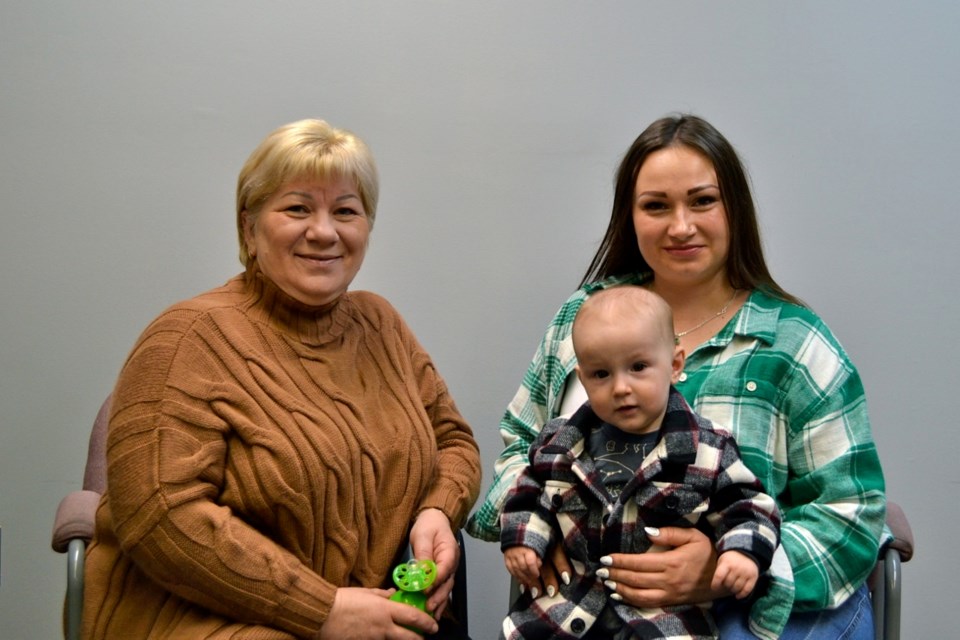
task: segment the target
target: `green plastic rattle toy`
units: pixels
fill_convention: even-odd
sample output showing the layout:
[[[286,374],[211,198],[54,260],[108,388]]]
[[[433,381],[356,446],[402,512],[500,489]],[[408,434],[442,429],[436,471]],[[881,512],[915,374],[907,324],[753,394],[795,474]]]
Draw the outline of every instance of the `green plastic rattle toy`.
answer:
[[[432,560],[426,559],[420,560],[412,559],[404,563],[396,566],[392,575],[394,583],[398,586],[398,591],[391,596],[390,600],[407,604],[416,607],[422,611],[426,611],[427,596],[425,592],[435,581],[437,573],[436,565]],[[423,631],[415,630],[422,634]]]

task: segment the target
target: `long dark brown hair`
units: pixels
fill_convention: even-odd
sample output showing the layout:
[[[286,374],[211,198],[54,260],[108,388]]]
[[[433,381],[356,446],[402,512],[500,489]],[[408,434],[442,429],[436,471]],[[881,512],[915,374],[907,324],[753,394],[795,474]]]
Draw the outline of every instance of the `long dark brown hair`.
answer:
[[[730,239],[726,270],[731,286],[737,289],[758,289],[786,301],[803,305],[802,301],[783,290],[770,274],[763,255],[755,207],[745,170],[735,150],[728,140],[708,122],[696,116],[686,114],[665,117],[653,122],[637,138],[624,155],[616,175],[614,199],[610,221],[604,237],[585,274],[581,284],[609,277],[652,271],[639,250],[633,219],[634,193],[638,174],[643,163],[651,153],[673,146],[686,146],[700,153],[710,160],[716,172],[721,197],[726,213]]]

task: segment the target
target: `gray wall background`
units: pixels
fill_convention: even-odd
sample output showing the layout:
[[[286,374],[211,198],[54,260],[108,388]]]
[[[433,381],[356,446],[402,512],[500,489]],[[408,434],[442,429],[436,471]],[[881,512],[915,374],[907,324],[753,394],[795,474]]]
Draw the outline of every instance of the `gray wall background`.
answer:
[[[807,300],[830,324],[862,371],[891,498],[905,506],[918,539],[918,557],[905,568],[904,637],[952,637],[956,566],[958,428],[951,408],[958,381],[957,202],[960,5],[950,1],[734,2],[391,2],[121,1],[0,0],[0,296],[0,558],[0,639],[56,638],[66,565],[48,546],[50,526],[60,496],[79,486],[89,426],[138,332],[167,305],[219,284],[238,271],[232,209],[235,176],[246,156],[269,130],[294,119],[316,115],[360,134],[372,146],[382,173],[382,203],[366,264],[356,284],[392,299],[433,355],[481,443],[486,483],[500,444],[496,426],[551,315],[577,283],[604,230],[618,157],[647,122],[674,110],[692,110],[712,120],[741,150],[753,177],[770,265],[783,286]],[[468,541],[473,636],[492,638],[506,606],[506,576],[496,545]]]

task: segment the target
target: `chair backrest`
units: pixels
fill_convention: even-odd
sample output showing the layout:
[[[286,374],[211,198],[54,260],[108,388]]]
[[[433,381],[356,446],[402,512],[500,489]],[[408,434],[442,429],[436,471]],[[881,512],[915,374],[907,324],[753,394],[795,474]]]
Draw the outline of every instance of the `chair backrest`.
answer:
[[[109,395],[102,404],[94,422],[89,441],[83,484],[83,489],[103,494],[106,488],[106,438],[112,395]]]
[[[52,548],[59,553],[66,553],[72,539],[78,539],[86,542],[93,538],[95,523],[95,515],[98,504],[106,486],[106,459],[105,455],[107,427],[111,400],[109,395],[102,405],[95,420],[89,437],[82,489],[65,495],[58,506],[54,521],[51,543]]]

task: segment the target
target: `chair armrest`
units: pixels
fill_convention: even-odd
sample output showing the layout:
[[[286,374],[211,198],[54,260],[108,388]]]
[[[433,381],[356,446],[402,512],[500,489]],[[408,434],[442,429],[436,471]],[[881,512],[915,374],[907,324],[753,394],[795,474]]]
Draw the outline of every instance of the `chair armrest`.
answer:
[[[66,552],[71,539],[79,538],[87,542],[93,537],[94,529],[95,513],[101,497],[96,491],[80,490],[69,493],[61,500],[56,513],[53,529],[51,547],[60,554]]]
[[[914,551],[914,540],[911,528],[905,514],[901,508],[897,503],[888,501],[886,521],[895,539],[889,545],[889,547],[896,550],[900,554],[902,562],[907,562],[912,558]]]

